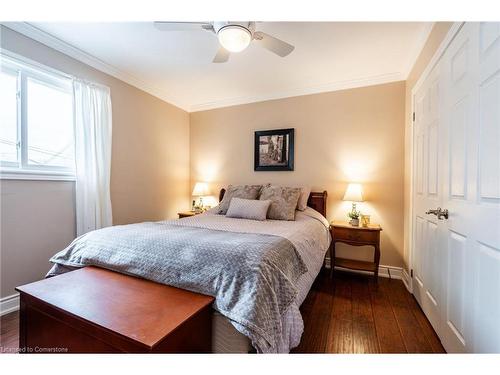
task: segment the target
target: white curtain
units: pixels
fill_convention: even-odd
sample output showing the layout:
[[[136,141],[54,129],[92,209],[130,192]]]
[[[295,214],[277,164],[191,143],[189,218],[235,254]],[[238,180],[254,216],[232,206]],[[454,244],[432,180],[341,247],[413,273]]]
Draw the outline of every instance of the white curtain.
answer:
[[[109,88],[75,79],[73,82],[75,129],[76,188],[76,220],[78,236],[90,231],[112,225],[112,213],[110,193],[111,146],[112,134],[112,113],[110,93]]]

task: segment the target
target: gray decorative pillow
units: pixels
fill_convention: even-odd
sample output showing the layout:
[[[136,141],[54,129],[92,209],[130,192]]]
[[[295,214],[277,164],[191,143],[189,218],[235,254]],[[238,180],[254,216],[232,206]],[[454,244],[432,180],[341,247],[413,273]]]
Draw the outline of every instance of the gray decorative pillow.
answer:
[[[222,200],[219,204],[217,213],[225,215],[229,207],[232,198],[254,199],[254,200],[258,198],[262,185],[229,185],[226,191]]]
[[[301,189],[301,193],[299,198],[297,206],[297,210],[302,211],[304,211],[307,207],[307,203],[309,196],[311,192],[311,188],[309,187],[302,187]]]
[[[277,220],[287,220],[291,221],[295,220],[295,213],[301,192],[301,188],[294,188],[271,185],[265,185],[261,191],[260,200],[270,200],[272,201],[267,214],[267,218]]]
[[[258,220],[262,221],[266,219],[267,212],[271,203],[271,200],[261,200],[236,198],[232,198],[228,209],[226,215],[226,217],[240,218],[254,220]]]

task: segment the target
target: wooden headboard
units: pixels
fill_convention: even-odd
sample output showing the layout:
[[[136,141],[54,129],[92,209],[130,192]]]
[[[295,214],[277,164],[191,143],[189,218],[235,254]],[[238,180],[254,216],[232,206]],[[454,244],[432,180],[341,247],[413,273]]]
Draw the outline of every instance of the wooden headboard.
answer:
[[[320,213],[325,217],[326,217],[326,207],[327,195],[327,191],[322,191],[324,192],[311,192],[308,199],[307,205]],[[223,199],[226,189],[222,188],[219,193],[219,203]]]

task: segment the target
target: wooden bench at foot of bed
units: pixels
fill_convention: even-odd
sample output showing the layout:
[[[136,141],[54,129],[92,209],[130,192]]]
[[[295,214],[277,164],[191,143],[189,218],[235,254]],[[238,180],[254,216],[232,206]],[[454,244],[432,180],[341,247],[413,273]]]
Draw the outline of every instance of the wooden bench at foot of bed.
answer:
[[[161,353],[211,353],[211,306],[213,297],[203,295],[94,267],[88,267],[15,288],[20,292],[20,352],[31,353],[62,353],[66,352],[81,353],[102,353],[117,352],[140,353],[154,352]]]

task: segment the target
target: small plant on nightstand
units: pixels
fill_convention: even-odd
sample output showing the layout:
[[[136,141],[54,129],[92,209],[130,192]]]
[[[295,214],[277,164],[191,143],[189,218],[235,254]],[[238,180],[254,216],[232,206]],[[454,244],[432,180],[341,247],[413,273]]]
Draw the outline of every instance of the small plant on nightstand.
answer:
[[[359,226],[359,218],[361,213],[357,210],[354,208],[348,213],[348,217],[352,220],[350,220],[350,224],[354,226]]]

